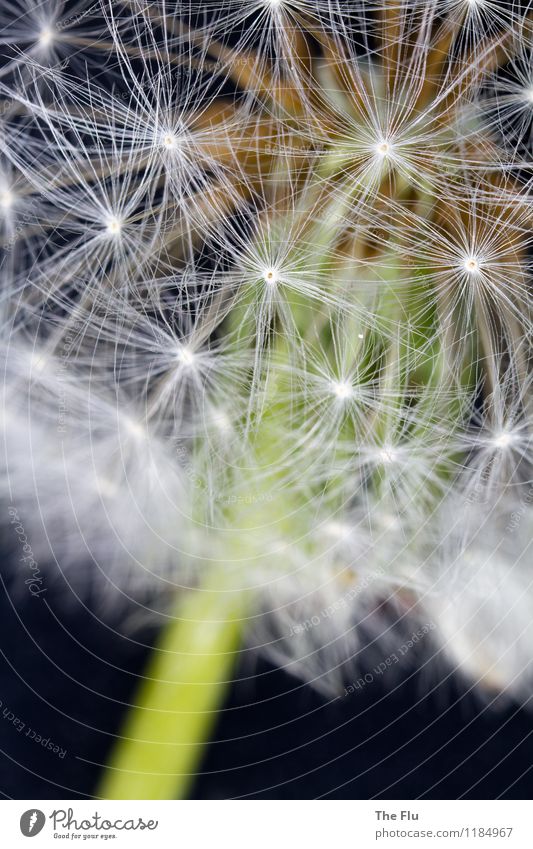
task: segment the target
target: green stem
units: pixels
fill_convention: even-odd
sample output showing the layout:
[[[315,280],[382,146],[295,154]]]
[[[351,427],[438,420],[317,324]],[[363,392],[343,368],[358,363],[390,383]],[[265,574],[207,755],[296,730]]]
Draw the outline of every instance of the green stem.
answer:
[[[201,589],[189,591],[181,597],[176,614],[162,632],[159,642],[152,652],[144,677],[103,776],[98,795],[106,799],[181,799],[187,797],[202,757],[204,744],[209,738],[233,670],[240,645],[245,613],[245,593],[238,591],[228,591],[212,580]]]

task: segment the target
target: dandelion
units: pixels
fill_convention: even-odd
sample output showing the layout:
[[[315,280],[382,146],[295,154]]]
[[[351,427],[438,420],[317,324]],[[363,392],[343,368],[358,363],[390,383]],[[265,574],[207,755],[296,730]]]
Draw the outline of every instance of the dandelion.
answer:
[[[4,446],[0,467],[5,495],[25,509],[39,563],[54,562],[78,581],[80,561],[167,621],[102,785],[101,796],[132,798],[184,796],[240,646],[263,652],[329,697],[340,692],[366,644],[390,656],[395,621],[434,622],[431,640],[481,689],[519,699],[531,693],[531,590],[525,555],[532,522],[531,263],[532,17],[526,4],[473,0],[366,2],[266,0],[168,4],[89,2],[71,5],[13,0],[0,15],[0,39],[6,52],[1,71],[0,224],[5,245],[0,327]]]

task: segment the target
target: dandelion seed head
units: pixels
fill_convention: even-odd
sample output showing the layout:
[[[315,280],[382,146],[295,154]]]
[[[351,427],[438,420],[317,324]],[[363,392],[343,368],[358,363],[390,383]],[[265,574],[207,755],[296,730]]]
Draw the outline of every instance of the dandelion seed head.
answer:
[[[466,272],[471,275],[476,275],[480,272],[481,268],[481,264],[479,259],[476,255],[471,255],[466,258],[463,263],[463,266]]]
[[[120,218],[116,217],[109,217],[106,222],[106,231],[110,236],[115,237],[119,236],[122,229],[123,223]]]
[[[279,279],[279,274],[278,270],[274,267],[269,267],[264,269],[263,274],[263,278],[266,283],[271,286],[275,286]]]
[[[389,141],[383,139],[378,141],[374,148],[377,156],[384,159],[388,157],[392,154],[393,146]]]
[[[119,493],[119,489],[116,483],[112,481],[108,478],[100,475],[96,477],[96,486],[98,491],[103,497],[110,498],[115,498]]]
[[[503,430],[492,437],[491,441],[494,446],[499,449],[503,449],[507,448],[511,446],[515,440],[515,434],[507,430]]]
[[[40,32],[38,38],[38,42],[41,47],[45,49],[49,48],[53,42],[55,37],[55,32],[53,28],[49,26],[45,26]]]
[[[385,465],[389,465],[393,464],[398,461],[400,454],[399,450],[393,446],[389,445],[384,445],[377,453],[377,457],[380,462]]]
[[[177,138],[174,134],[170,133],[166,133],[162,138],[162,143],[164,147],[169,148],[173,148],[177,146]]]
[[[171,129],[166,129],[161,132],[160,137],[160,144],[166,151],[173,152],[179,151],[181,149],[182,137],[179,133]]]
[[[11,413],[0,467],[26,517],[46,515],[45,564],[52,543],[75,570],[90,550],[107,563],[112,550],[121,585],[128,589],[130,551],[136,574],[167,571],[175,586],[202,584],[193,564],[232,573],[272,594],[272,604],[253,598],[276,628],[292,605],[303,623],[317,610],[336,610],[282,651],[297,675],[314,680],[340,675],[339,650],[355,656],[343,616],[379,630],[387,597],[427,613],[441,569],[445,576],[433,615],[461,663],[481,633],[480,670],[499,658],[492,635],[520,597],[521,584],[506,583],[506,605],[485,603],[494,583],[478,538],[487,500],[505,501],[504,530],[494,572],[510,578],[533,527],[530,481],[532,291],[529,185],[533,91],[527,4],[469,0],[423,3],[259,0],[254,5],[230,0],[167,22],[163,9],[149,13],[128,3],[117,18],[109,2],[69,20],[73,28],[87,28],[88,39],[66,33],[61,2],[6,34],[0,86],[4,103],[0,217],[6,244],[0,342],[5,402]],[[531,592],[524,594],[522,617],[508,616],[501,645],[524,644],[532,608]],[[70,61],[67,75],[43,60],[60,47]],[[378,585],[358,586],[364,571],[383,574],[386,596]],[[516,655],[531,662],[531,642]],[[504,663],[500,680],[510,679],[512,666]],[[279,648],[277,636],[256,643]],[[70,427],[57,437],[67,409]]]
[[[44,372],[47,366],[48,361],[47,357],[41,354],[36,352],[32,352],[30,356],[30,368],[32,372],[39,374]]]
[[[138,442],[145,442],[147,439],[147,431],[143,424],[128,415],[123,420],[123,426],[128,436],[129,436]]]
[[[232,426],[230,418],[225,410],[221,409],[217,409],[213,411],[211,417],[211,421],[214,426],[220,433],[224,434],[229,432],[232,430]]]
[[[353,396],[353,387],[348,381],[344,381],[332,381],[331,388],[333,393],[339,400],[343,401],[347,400]]]
[[[190,347],[181,345],[177,347],[176,355],[176,359],[179,364],[187,368],[193,366],[196,358],[194,353]]]
[[[387,531],[397,531],[401,528],[401,524],[400,520],[398,516],[388,512],[383,512],[380,516],[380,522],[383,527]]]

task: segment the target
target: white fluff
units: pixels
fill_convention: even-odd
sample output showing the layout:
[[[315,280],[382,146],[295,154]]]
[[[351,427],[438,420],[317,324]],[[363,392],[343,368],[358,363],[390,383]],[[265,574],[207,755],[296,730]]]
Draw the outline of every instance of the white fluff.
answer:
[[[531,345],[532,336],[530,171],[533,107],[530,59],[533,20],[523,4],[479,2],[301,2],[142,3],[84,2],[66,11],[60,0],[40,4],[11,0],[0,12],[0,41],[9,56],[1,69],[0,224],[4,250],[0,307],[3,441],[0,470],[4,502],[16,508],[40,563],[55,561],[71,581],[100,573],[135,598],[201,583],[203,573],[219,569],[229,589],[245,586],[252,591],[249,640],[296,674],[327,690],[338,690],[360,657],[390,658],[410,623],[426,627],[428,650],[439,648],[469,677],[521,699],[531,693],[532,595],[528,548],[533,528]]]

